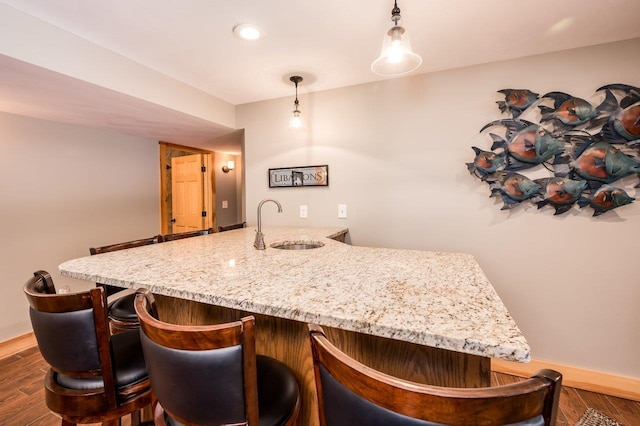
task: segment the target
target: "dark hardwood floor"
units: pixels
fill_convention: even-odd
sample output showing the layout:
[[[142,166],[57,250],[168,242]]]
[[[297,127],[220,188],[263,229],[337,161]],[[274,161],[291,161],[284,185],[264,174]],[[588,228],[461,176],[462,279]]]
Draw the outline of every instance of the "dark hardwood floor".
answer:
[[[592,408],[597,410],[626,426],[636,426],[640,425],[640,402],[615,397],[591,392],[570,387],[563,386],[560,398],[560,407],[557,423],[558,426],[573,426],[582,416],[587,408]],[[507,384],[524,379],[514,376],[498,373],[492,373],[492,384],[497,385]]]
[[[36,347],[34,347],[0,360],[0,425],[51,426],[60,424],[60,419],[50,412],[45,405],[43,393],[43,379],[47,366]],[[568,387],[564,387],[561,394],[558,426],[573,426],[580,418],[586,409],[590,407],[598,410],[626,426],[635,426],[640,425],[640,402],[633,401],[590,392]],[[494,386],[523,380],[517,377],[493,372],[492,379]],[[126,426],[130,424],[128,417],[121,422]]]

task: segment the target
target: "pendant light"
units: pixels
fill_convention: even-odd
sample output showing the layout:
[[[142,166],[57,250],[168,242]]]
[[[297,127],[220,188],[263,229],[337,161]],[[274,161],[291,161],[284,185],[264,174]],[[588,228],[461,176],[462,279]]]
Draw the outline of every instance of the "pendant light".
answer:
[[[392,12],[391,19],[394,23],[393,27],[386,32],[380,56],[372,63],[371,68],[374,73],[386,76],[394,76],[404,74],[412,71],[418,68],[422,62],[422,58],[418,55],[412,52],[408,36],[405,29],[398,24],[401,19],[400,10],[397,5],[397,0],[395,0]]]
[[[297,90],[298,84],[304,79],[300,76],[291,76],[290,79],[295,85],[295,98],[293,114],[290,120],[289,127],[292,128],[301,128],[305,126],[300,116],[299,103],[297,96]]]

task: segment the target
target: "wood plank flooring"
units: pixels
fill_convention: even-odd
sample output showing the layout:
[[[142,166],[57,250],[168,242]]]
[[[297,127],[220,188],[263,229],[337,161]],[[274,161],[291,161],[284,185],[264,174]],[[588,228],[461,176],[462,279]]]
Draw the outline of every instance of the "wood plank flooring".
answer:
[[[0,425],[21,426],[51,426],[60,424],[60,419],[48,410],[44,401],[43,380],[47,367],[37,348],[37,346],[0,360]],[[640,402],[627,400],[568,387],[563,387],[560,402],[560,412],[558,418],[558,426],[574,426],[588,407],[598,410],[626,426],[640,426]],[[498,373],[492,373],[492,384],[497,385],[511,383],[522,379],[514,376]],[[127,417],[122,423],[126,426],[130,425],[130,421]]]
[[[573,426],[581,417],[587,408],[593,408],[614,419],[625,426],[640,426],[640,402],[633,401],[606,395],[591,392],[574,388],[563,386],[561,393],[559,405],[559,414],[557,420],[557,426]],[[524,379],[514,376],[494,372],[492,375],[492,384],[499,385],[516,382]]]

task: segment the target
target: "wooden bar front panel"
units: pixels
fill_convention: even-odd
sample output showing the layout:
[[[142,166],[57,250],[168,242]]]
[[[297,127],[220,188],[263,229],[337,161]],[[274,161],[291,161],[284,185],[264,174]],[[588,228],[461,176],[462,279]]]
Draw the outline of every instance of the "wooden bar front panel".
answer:
[[[416,382],[455,387],[482,387],[490,385],[490,359],[483,357],[446,350],[327,327],[323,327],[328,337],[336,346],[355,359],[373,368],[391,375]],[[267,355],[277,359],[292,368],[299,381],[302,397],[301,411],[297,424],[301,426],[315,426],[319,424],[317,413],[317,402],[307,324],[301,322],[245,312],[177,298],[156,295],[160,319],[167,322],[186,325],[200,325],[235,321],[246,315],[253,315],[256,319],[256,353]]]

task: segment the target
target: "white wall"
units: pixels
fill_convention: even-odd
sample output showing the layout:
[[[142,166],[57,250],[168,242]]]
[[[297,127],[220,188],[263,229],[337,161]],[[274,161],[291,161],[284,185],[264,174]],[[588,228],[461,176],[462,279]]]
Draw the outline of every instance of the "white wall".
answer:
[[[285,129],[291,108],[289,98],[242,105],[236,109],[237,127],[245,129],[246,203],[249,224],[255,224],[255,207],[262,198],[273,197],[281,201],[285,213],[277,214],[275,209],[263,208],[263,224],[347,225],[354,245],[360,245],[473,253],[529,341],[534,358],[633,377],[640,377],[640,296],[638,250],[640,231],[640,201],[594,219],[588,211],[574,211],[554,218],[552,209],[539,210],[523,206],[511,212],[500,211],[501,203],[489,198],[488,187],[469,175],[465,163],[473,160],[472,144],[489,149],[489,137],[478,133],[484,124],[502,117],[495,102],[504,98],[496,91],[505,88],[527,88],[542,94],[551,91],[562,91],[597,102],[596,88],[609,83],[625,83],[640,87],[640,39],[629,41],[327,91],[299,96],[302,112],[310,127],[307,133],[293,133]],[[323,188],[268,189],[267,168],[329,164],[330,187]],[[337,219],[337,204],[347,203],[349,219]],[[297,218],[299,204],[309,205],[309,219]],[[630,192],[640,199],[640,191]]]
[[[3,227],[0,236],[0,342],[31,331],[28,315],[28,305],[21,287],[36,269],[44,269],[51,273],[57,286],[69,285],[73,289],[87,288],[91,283],[60,277],[57,266],[65,260],[88,255],[88,248],[150,236],[159,233],[159,189],[158,146],[157,141],[132,137],[111,132],[45,121],[0,112],[0,216]]]

